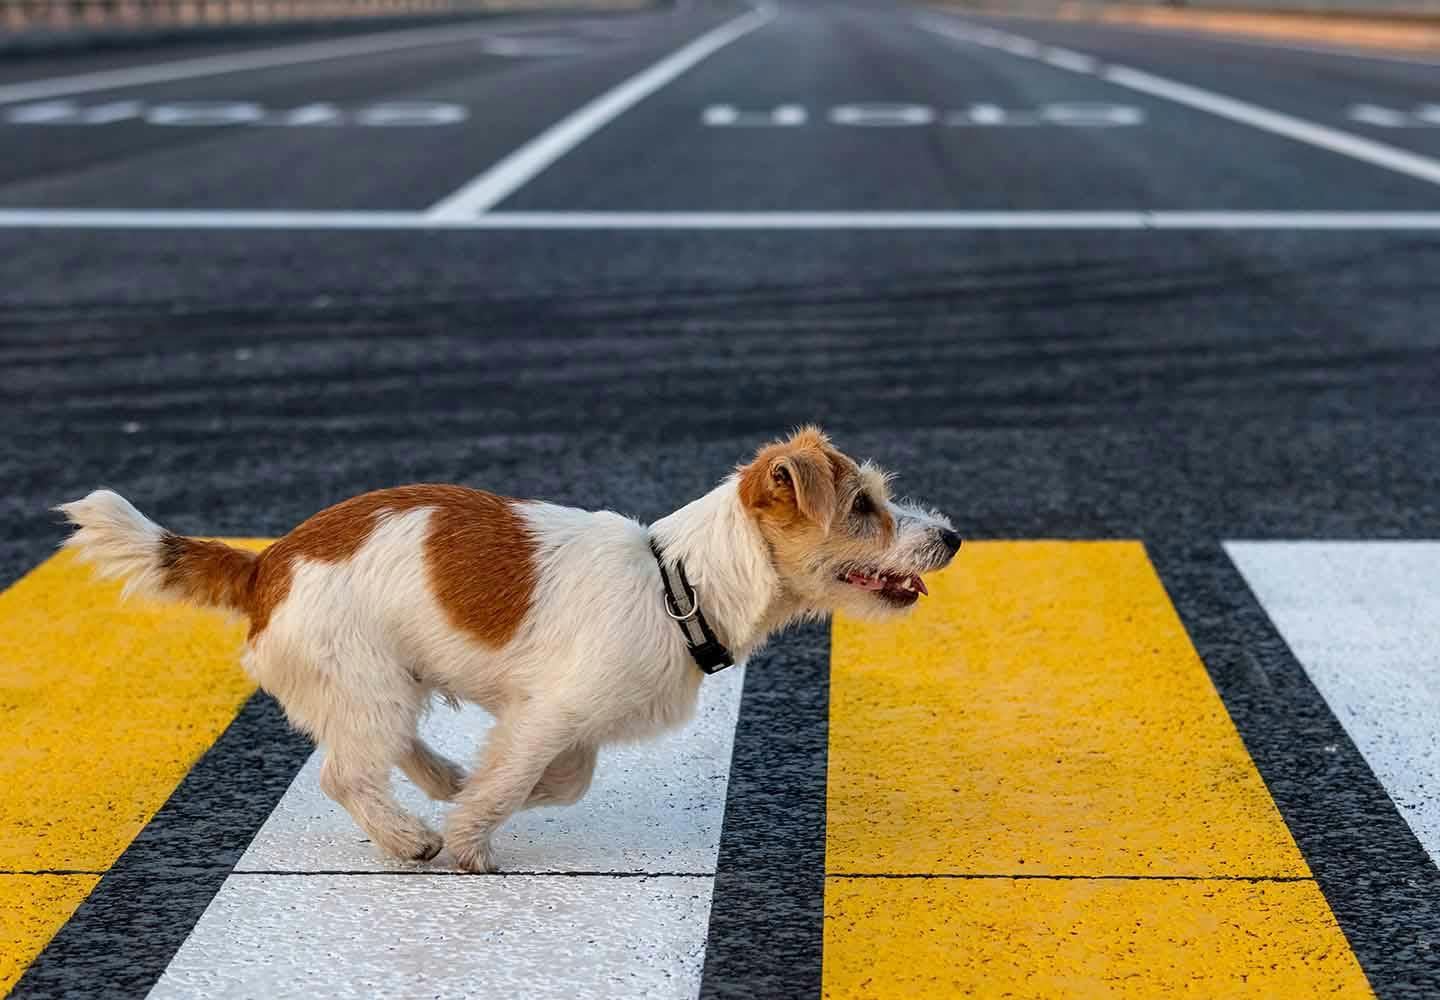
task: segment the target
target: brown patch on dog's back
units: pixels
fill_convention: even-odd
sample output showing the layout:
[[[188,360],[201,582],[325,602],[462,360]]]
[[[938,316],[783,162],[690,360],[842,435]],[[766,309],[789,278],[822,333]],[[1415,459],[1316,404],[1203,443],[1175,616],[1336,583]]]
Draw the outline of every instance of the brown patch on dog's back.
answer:
[[[450,622],[488,645],[503,645],[513,636],[529,609],[536,580],[533,539],[515,507],[518,502],[461,486],[424,484],[379,490],[346,500],[314,515],[262,553],[256,567],[255,582],[249,608],[251,640],[263,632],[273,611],[289,594],[293,561],[299,559],[331,563],[351,558],[369,538],[381,516],[426,507],[434,509],[425,540],[424,554],[432,587]]]
[[[537,579],[534,538],[516,508],[518,501],[465,489],[435,510],[426,542],[425,553],[434,593],[453,624],[493,648],[508,644],[530,610]]]

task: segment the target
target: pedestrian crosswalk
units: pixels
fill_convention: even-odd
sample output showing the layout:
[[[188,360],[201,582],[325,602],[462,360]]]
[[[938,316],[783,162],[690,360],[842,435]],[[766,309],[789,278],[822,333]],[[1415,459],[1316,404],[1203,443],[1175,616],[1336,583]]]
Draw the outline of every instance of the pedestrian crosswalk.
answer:
[[[1004,995],[1370,996],[1366,973],[1240,736],[1141,541],[1019,541],[970,542],[914,614],[897,624],[838,619],[831,627],[823,888],[823,995],[833,998]],[[503,875],[463,876],[443,854],[428,866],[378,856],[343,812],[318,791],[316,757],[304,764],[154,984],[151,997],[358,996],[694,997],[702,992],[709,917],[725,825],[728,773],[747,672],[766,670],[765,658],[707,680],[695,722],[657,744],[617,748],[603,757],[594,789],[578,806],[521,813],[496,841]],[[236,659],[243,628],[212,614],[132,603],[61,553],[0,595],[0,693],[10,733],[0,757],[0,811],[10,832],[0,846],[0,996],[10,989],[252,693]],[[1234,542],[1225,550],[1433,858],[1440,840],[1440,747],[1433,722],[1440,710],[1440,543]],[[470,756],[489,724],[483,711],[438,709],[425,723],[431,741],[458,759]],[[396,776],[405,805],[438,818],[442,810]]]

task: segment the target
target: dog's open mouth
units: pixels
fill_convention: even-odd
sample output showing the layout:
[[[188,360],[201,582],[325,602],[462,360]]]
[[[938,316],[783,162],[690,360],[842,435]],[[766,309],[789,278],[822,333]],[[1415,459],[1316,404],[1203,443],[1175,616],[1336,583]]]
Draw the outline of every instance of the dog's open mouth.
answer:
[[[888,572],[851,570],[840,575],[839,579],[843,582],[860,589],[872,592],[878,597],[896,605],[904,606],[915,603],[921,594],[928,594],[928,589],[919,574],[897,574]]]

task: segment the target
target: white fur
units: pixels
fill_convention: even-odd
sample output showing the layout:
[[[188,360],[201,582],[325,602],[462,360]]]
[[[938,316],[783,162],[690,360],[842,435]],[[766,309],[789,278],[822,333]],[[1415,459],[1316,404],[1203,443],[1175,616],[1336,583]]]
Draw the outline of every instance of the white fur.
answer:
[[[160,541],[164,535],[164,530],[147,518],[122,496],[108,489],[97,489],[82,499],[54,508],[78,528],[63,541],[64,546],[78,551],[81,559],[94,564],[98,575],[105,579],[124,578],[124,595],[138,594],[156,598],[174,598],[166,590],[160,564]]]

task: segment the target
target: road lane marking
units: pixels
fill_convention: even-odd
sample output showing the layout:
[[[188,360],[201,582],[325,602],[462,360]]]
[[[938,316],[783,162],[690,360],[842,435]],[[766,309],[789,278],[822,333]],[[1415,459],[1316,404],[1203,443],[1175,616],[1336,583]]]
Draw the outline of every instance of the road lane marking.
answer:
[[[1226,712],[1140,542],[985,542],[968,545],[954,566],[931,581],[932,596],[903,622],[868,623],[839,618],[833,623],[826,862],[825,993],[830,997],[989,993],[1099,993],[1146,997],[1183,989],[1216,996],[1308,995],[1323,990],[1369,997],[1367,981]]]
[[[1085,74],[1094,73],[1097,64],[1095,59],[1087,55],[1056,47],[1049,47],[1042,57],[1050,64],[1078,73]]]
[[[1265,611],[1431,858],[1440,864],[1440,734],[1435,720],[1440,719],[1440,542],[1286,542],[1226,542],[1225,549]]]
[[[1421,104],[1408,111],[1390,108],[1366,103],[1351,106],[1347,113],[1351,119],[1379,127],[1394,128],[1440,128],[1440,104],[1432,103]]]
[[[705,125],[713,127],[792,127],[804,125],[808,119],[806,109],[799,105],[779,105],[769,110],[742,110],[729,104],[715,104],[706,107],[702,112],[701,120]]]
[[[1236,34],[1208,31],[1201,33],[1193,30],[1153,27],[1132,23],[1111,22],[1089,25],[1114,32],[1125,32],[1168,40],[1207,44],[1222,48],[1231,45],[1237,45],[1337,57],[1433,67],[1440,66],[1440,59],[1417,54],[1413,55],[1313,44],[1241,36]]]
[[[289,108],[267,108],[253,101],[169,101],[153,104],[142,101],[111,102],[87,107],[65,98],[23,105],[0,112],[0,125],[49,127],[104,126],[124,121],[136,121],[153,126],[208,127],[261,126],[272,127],[326,127],[355,125],[365,127],[428,127],[458,124],[468,119],[469,111],[463,104],[421,101],[380,102],[349,109],[323,101]]]
[[[698,995],[712,891],[712,877],[451,876],[411,872],[385,876],[235,876],[215,898],[150,994],[148,1000],[192,1000],[197,997],[236,996],[299,1000],[317,997],[486,997],[546,1000],[623,997],[692,1000]]]
[[[1243,882],[831,879],[827,882],[824,957],[826,1000],[926,997],[1095,997],[1149,1000],[1162,996],[1223,997],[1230,1000],[1312,997],[1372,997],[1365,980],[1313,882]]]
[[[1166,100],[1433,184],[1440,184],[1440,164],[1438,160],[1201,88],[1122,65],[1108,64],[1097,70],[1099,77],[1117,86]],[[950,39],[997,49],[1025,58],[1040,58],[1046,49],[1038,43],[1005,33],[986,32],[930,17],[918,17],[914,23],[923,30]],[[1033,49],[1014,45],[1016,41],[1029,42]]]
[[[98,883],[101,876],[97,874],[71,875],[34,875],[0,874],[0,998],[5,995],[44,946]]]
[[[1260,107],[1256,105],[1127,67],[1110,66],[1101,74],[1106,81],[1162,98],[1364,162],[1435,184],[1440,184],[1440,161],[1366,138]]]
[[[90,570],[68,552],[53,556],[0,595],[0,701],[9,731],[24,738],[7,740],[0,757],[0,893],[7,958],[0,965],[0,994],[6,990],[161,806],[195,762],[227,726],[255,688],[237,662],[244,627],[212,613],[120,600],[120,585],[95,582]],[[10,873],[58,871],[85,874],[32,876]]]
[[[302,44],[227,55],[206,57],[31,81],[0,86],[0,105],[48,99],[57,97],[304,64],[430,46],[460,44],[494,37],[494,29],[459,28],[452,25],[373,35],[361,38]]]
[[[720,49],[736,41],[773,20],[777,11],[768,5],[759,7],[700,36],[665,58],[577,109],[497,162],[485,172],[435,204],[426,213],[431,219],[464,219],[490,210],[601,128]]]
[[[1440,229],[1440,212],[1217,211],[819,212],[497,212],[457,218],[436,218],[424,212],[327,211],[0,209],[0,229],[318,230],[491,230],[496,231],[565,230],[1043,230],[1088,231],[1129,230],[1432,231]]]
[[[214,995],[219,980],[245,983],[245,994],[305,997],[325,992],[337,961],[374,996],[415,995],[418,969],[428,994],[557,997],[630,995],[696,997],[699,986],[744,668],[736,668],[705,682],[694,720],[681,731],[644,746],[606,748],[591,791],[575,806],[524,811],[502,825],[495,841],[502,877],[488,878],[456,874],[448,851],[423,868],[380,857],[357,831],[351,818],[318,789],[318,751],[300,772],[172,960],[150,998]],[[427,741],[454,759],[471,761],[492,720],[477,707],[456,712],[437,710],[423,724]],[[402,804],[438,824],[445,810],[398,777],[395,791]]]

